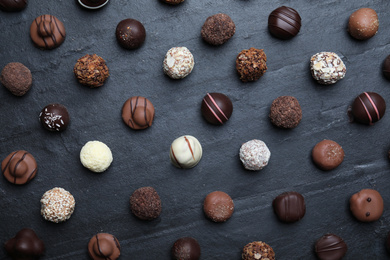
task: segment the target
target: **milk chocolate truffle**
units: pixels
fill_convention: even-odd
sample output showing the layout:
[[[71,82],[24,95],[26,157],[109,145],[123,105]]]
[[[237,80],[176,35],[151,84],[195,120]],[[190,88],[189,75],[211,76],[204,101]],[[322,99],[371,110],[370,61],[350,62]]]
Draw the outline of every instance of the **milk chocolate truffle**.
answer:
[[[232,215],[234,211],[234,205],[233,201],[230,196],[226,193],[221,191],[215,191],[208,194],[205,199],[203,205],[204,212],[207,217],[211,220],[215,222],[224,222],[228,220]]]
[[[243,248],[242,255],[242,260],[264,260],[266,259],[271,260],[275,260],[275,253],[271,246],[261,241],[257,241],[249,243]]]
[[[219,13],[208,17],[202,27],[201,32],[201,37],[208,43],[212,45],[221,45],[228,41],[235,33],[235,29],[236,27],[232,19],[227,14]]]
[[[282,6],[272,11],[268,18],[268,28],[271,34],[276,37],[284,40],[291,39],[299,33],[301,26],[301,18],[299,14],[295,9],[286,6]]]
[[[279,219],[284,222],[291,223],[298,221],[304,217],[306,210],[304,198],[300,193],[296,192],[284,192],[276,197],[273,201],[273,208],[275,213]]]
[[[18,232],[15,237],[8,240],[5,244],[5,249],[9,255],[13,260],[30,260],[37,259],[44,254],[45,248],[44,242],[42,241],[32,229],[28,228],[24,228]]]
[[[185,135],[177,138],[172,143],[170,149],[170,157],[172,164],[179,168],[193,168],[198,164],[202,157],[202,147],[199,141],[194,137],[189,135]]]
[[[288,129],[295,128],[300,122],[302,118],[302,110],[298,101],[295,97],[289,96],[282,96],[277,98],[273,101],[271,105],[269,117],[271,121],[275,126]]]
[[[342,162],[344,158],[344,151],[342,147],[337,143],[335,141],[329,140],[324,140],[316,144],[312,151],[312,158],[315,164],[321,169],[326,171],[334,169],[339,166]]]
[[[171,5],[177,5],[185,1],[183,0],[161,0],[161,1]]]
[[[180,79],[184,78],[189,75],[192,71],[194,66],[194,58],[191,52],[185,47],[172,47],[166,54],[163,63],[163,70],[166,75],[173,79]]]
[[[133,19],[125,19],[118,23],[117,27],[116,28],[116,37],[118,42],[123,48],[128,49],[135,49],[141,47],[145,41],[146,33],[145,29],[142,23],[137,20]]]
[[[47,50],[56,48],[60,46],[64,42],[66,34],[64,26],[62,22],[58,20],[55,16],[51,15],[43,15],[36,18],[32,23],[30,27],[30,35],[32,40],[38,48],[45,49]]]
[[[370,222],[378,220],[381,216],[383,212],[384,206],[383,200],[379,192],[375,190],[371,189],[364,189],[359,192],[351,196],[350,201],[350,209],[352,213],[359,221],[366,222]]]
[[[333,84],[340,80],[344,78],[346,73],[346,67],[340,57],[336,53],[332,52],[320,52],[312,56],[310,60],[310,68],[312,76],[318,83],[325,85]]]
[[[378,94],[374,92],[362,92],[359,96],[355,98],[351,110],[353,118],[356,121],[363,124],[373,125],[374,123],[378,121],[384,116],[386,108],[386,103],[384,99]]]
[[[239,154],[240,159],[245,169],[255,171],[263,169],[264,167],[268,165],[268,162],[270,158],[271,154],[267,146],[264,142],[260,140],[254,139],[243,144],[240,149]]]
[[[241,81],[246,82],[256,81],[266,72],[267,68],[266,64],[267,58],[263,50],[263,49],[250,48],[249,50],[247,49],[241,51],[238,55],[236,59],[236,69],[240,77]]]
[[[6,65],[3,69],[0,76],[0,81],[10,92],[16,96],[22,96],[28,92],[31,87],[32,83],[32,78],[31,71],[25,66],[21,63],[17,62],[11,62]]]
[[[191,237],[185,237],[178,239],[174,244],[171,249],[171,253],[172,259],[177,260],[199,260],[200,258],[201,253],[201,249],[199,244],[197,240]]]
[[[230,99],[225,95],[221,93],[207,93],[204,97],[202,102],[201,109],[202,114],[205,119],[210,123],[216,125],[221,125],[228,121],[233,111],[233,105]]]
[[[0,9],[7,12],[17,12],[22,10],[25,9],[25,8],[27,4],[27,0],[0,0]]]
[[[43,108],[39,115],[39,119],[41,123],[44,128],[50,131],[55,131],[60,132],[64,131],[67,127],[69,123],[70,119],[69,114],[66,107],[63,105],[57,103],[53,103],[48,105]]]
[[[9,182],[20,185],[25,184],[32,180],[35,176],[37,172],[37,164],[35,158],[28,152],[23,150],[19,150],[11,153],[3,160],[1,166],[2,172],[4,176]]]
[[[130,207],[133,214],[137,217],[142,220],[151,220],[156,219],[160,215],[162,210],[161,205],[161,200],[156,190],[152,187],[141,187],[133,192],[130,198]]]
[[[351,36],[356,39],[361,40],[366,40],[372,37],[377,33],[379,24],[378,16],[374,9],[368,8],[361,8],[351,14],[349,18],[348,26],[348,30]]]
[[[386,79],[390,80],[390,55],[388,55],[384,61],[382,65],[382,69],[383,75],[384,75]]]
[[[124,104],[122,108],[122,118],[126,125],[127,125],[131,128],[136,130],[145,129],[151,126],[155,115],[155,110],[153,105],[148,99],[139,96],[135,96],[128,99]]]
[[[68,191],[62,188],[56,187],[52,189],[45,192],[40,200],[41,204],[41,215],[47,220],[51,222],[58,223],[63,222],[69,219],[73,213],[75,208],[75,200],[72,194]]]
[[[108,146],[102,142],[98,141],[88,141],[82,148],[80,152],[80,160],[83,166],[92,171],[98,173],[103,172],[108,169],[111,164],[113,160],[112,152]]]
[[[94,88],[102,86],[109,75],[109,71],[105,61],[103,58],[95,54],[91,55],[88,54],[78,59],[74,67],[74,73],[76,77],[80,83],[89,87]]]
[[[119,258],[120,254],[120,245],[118,239],[113,235],[106,233],[99,233],[97,234],[91,238],[88,244],[88,252],[91,259],[96,260],[115,260]]]
[[[347,246],[343,239],[336,235],[332,234],[327,234],[323,236],[316,242],[315,246],[315,250],[317,257],[321,260],[339,260],[343,258],[347,251]]]
[[[102,7],[106,5],[109,1],[110,0],[78,0],[78,1],[80,4],[82,6],[89,9],[97,9]]]

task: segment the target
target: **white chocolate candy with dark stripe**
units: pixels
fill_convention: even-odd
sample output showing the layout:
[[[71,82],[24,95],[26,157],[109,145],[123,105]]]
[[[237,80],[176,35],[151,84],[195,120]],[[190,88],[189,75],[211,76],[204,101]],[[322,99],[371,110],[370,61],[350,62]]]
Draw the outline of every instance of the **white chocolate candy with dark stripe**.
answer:
[[[366,124],[372,125],[383,117],[385,113],[386,108],[386,104],[384,99],[378,94],[373,92],[362,92],[354,101],[352,107],[352,114],[355,120],[361,123]]]
[[[185,135],[178,138],[173,141],[170,148],[170,157],[172,164],[179,168],[192,168],[198,164],[201,159],[202,155],[202,147],[198,140],[194,137],[189,135]]]

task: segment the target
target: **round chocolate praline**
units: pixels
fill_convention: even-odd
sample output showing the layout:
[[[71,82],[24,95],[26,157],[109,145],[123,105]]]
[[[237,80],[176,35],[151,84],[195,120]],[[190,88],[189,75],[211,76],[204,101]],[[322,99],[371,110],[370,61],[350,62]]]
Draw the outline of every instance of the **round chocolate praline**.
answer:
[[[202,27],[201,32],[201,36],[203,40],[212,45],[221,45],[228,41],[235,33],[235,29],[236,27],[231,17],[223,13],[219,13],[208,17]]]
[[[41,112],[40,111],[39,119],[41,123],[44,128],[50,131],[54,131],[61,132],[65,130],[68,126],[70,119],[69,114],[67,109],[64,105],[56,103],[52,103],[54,104],[50,104],[43,108]]]
[[[37,163],[34,157],[28,152],[23,150],[19,150],[11,153],[3,160],[1,166],[2,172],[5,178],[10,182],[18,185],[25,184],[32,180],[36,176],[37,170]]]
[[[382,96],[374,92],[362,92],[354,101],[351,110],[354,119],[360,123],[371,125],[380,120],[384,116],[386,108],[386,103]]]
[[[271,34],[278,38],[285,40],[290,39],[297,35],[299,33],[301,26],[301,18],[299,14],[295,9],[285,6],[281,6],[270,13],[268,20],[268,28]]]
[[[52,15],[41,15],[35,19],[32,23],[30,27],[30,35],[32,40],[38,48],[48,50],[56,48],[60,46],[64,42],[66,35],[65,27],[62,22]]]
[[[295,97],[289,96],[280,96],[273,101],[271,105],[269,117],[274,125],[281,128],[290,129],[295,128],[300,122],[302,118],[302,110],[298,101]]]
[[[384,204],[383,199],[379,192],[375,190],[371,189],[364,189],[359,192],[351,196],[350,201],[350,209],[352,213],[359,221],[366,222],[372,222],[378,220],[382,215],[384,208]]]
[[[15,236],[7,241],[4,246],[6,251],[12,259],[20,259],[24,260],[33,259],[37,259],[44,254],[45,246],[43,242],[32,229],[28,228],[24,228],[18,232]]]
[[[174,244],[171,249],[171,253],[172,259],[177,260],[196,260],[200,259],[201,251],[200,245],[199,244],[196,239],[195,239],[191,237],[184,237],[179,239],[174,243]]]
[[[32,83],[32,75],[30,70],[26,66],[21,63],[17,62],[11,62],[6,65],[1,72],[0,81],[13,95],[18,96],[22,96],[28,92],[31,87]]]
[[[234,204],[232,199],[227,193],[220,191],[216,191],[209,193],[206,197],[203,204],[203,208],[205,213],[208,218],[215,222],[224,222],[228,220],[232,215],[234,211]]]
[[[339,260],[343,258],[347,251],[347,246],[343,239],[336,235],[332,234],[327,234],[323,236],[316,242],[315,246],[315,250],[317,257],[321,260]]]
[[[116,28],[116,37],[118,42],[123,48],[128,49],[135,49],[141,47],[145,41],[146,33],[145,29],[141,22],[138,21],[134,19],[126,19],[119,22],[119,23]]]
[[[91,238],[88,244],[88,252],[90,257],[95,260],[101,260],[106,259],[115,260],[119,258],[120,254],[120,245],[118,239],[113,235],[106,233],[99,233],[97,234]]]
[[[296,192],[284,192],[276,197],[273,201],[273,208],[275,213],[279,219],[284,222],[291,223],[298,221],[304,217],[306,210],[304,198],[300,193]]]
[[[383,74],[384,75],[386,79],[390,80],[390,55],[388,55],[384,61],[382,66],[382,70]]]
[[[0,9],[7,12],[17,12],[22,10],[25,9],[25,8],[27,4],[27,0],[0,0]]]
[[[102,7],[106,5],[107,4],[109,0],[78,0],[79,3],[84,7],[90,9],[97,9]]]
[[[323,140],[315,145],[312,151],[312,158],[317,167],[321,169],[326,171],[335,169],[337,167],[342,163],[345,155],[343,148],[336,142],[331,140]]]
[[[130,205],[132,213],[137,217],[142,220],[152,220],[156,218],[160,215],[162,210],[161,205],[161,200],[156,190],[152,187],[141,187],[133,192],[130,198]]]
[[[201,109],[202,114],[205,119],[210,123],[216,125],[221,125],[228,121],[233,111],[233,105],[230,99],[225,95],[221,93],[207,93],[204,97],[202,102]]]
[[[369,8],[361,8],[356,11],[350,15],[348,25],[348,31],[352,37],[358,40],[366,40],[372,37],[377,33],[379,26],[379,22],[377,13],[373,9]]]
[[[122,108],[122,118],[126,125],[135,130],[140,130],[145,129],[151,126],[155,115],[155,110],[153,104],[147,99],[144,97],[136,96],[128,99],[124,104]]]
[[[272,247],[267,244],[267,243],[260,241],[256,241],[249,243],[243,248],[242,255],[242,260],[261,260],[266,259],[271,260],[275,260],[275,253]]]

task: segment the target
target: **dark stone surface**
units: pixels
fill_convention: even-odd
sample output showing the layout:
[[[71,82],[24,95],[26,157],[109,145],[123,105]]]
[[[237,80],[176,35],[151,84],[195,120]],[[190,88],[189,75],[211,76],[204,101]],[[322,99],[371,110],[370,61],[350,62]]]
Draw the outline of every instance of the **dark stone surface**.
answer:
[[[4,243],[24,227],[32,228],[47,246],[44,259],[88,259],[87,243],[94,234],[104,232],[116,235],[121,245],[121,259],[169,259],[172,245],[180,237],[191,236],[201,245],[202,259],[240,259],[241,250],[249,242],[261,240],[272,246],[278,259],[315,259],[314,246],[317,239],[328,232],[338,234],[349,246],[345,259],[386,259],[385,239],[390,227],[390,178],[388,161],[390,116],[386,115],[373,126],[349,123],[347,110],[356,96],[365,91],[373,91],[390,101],[389,83],[382,74],[381,65],[389,53],[390,6],[386,0],[343,1],[327,0],[315,3],[309,0],[260,2],[254,0],[200,1],[188,0],[177,6],[170,6],[156,0],[144,2],[113,0],[97,11],[86,10],[75,1],[51,1],[37,0],[30,3],[24,11],[16,13],[0,12],[0,68],[13,61],[24,63],[33,73],[33,87],[24,97],[14,97],[4,86],[0,87],[0,158],[5,158],[11,151],[23,149],[33,153],[38,165],[37,177],[27,185],[18,188],[3,178],[0,182],[0,242]],[[36,17],[46,13],[54,15],[64,23],[67,33],[64,43],[54,50],[42,51],[35,47],[29,37],[29,26]],[[40,199],[44,192],[56,186],[64,187],[76,198],[76,209],[70,220],[60,224],[49,223],[40,216]],[[347,67],[346,78],[331,86],[321,86],[311,78],[309,66],[310,56],[321,51],[332,51],[340,55]],[[348,201],[351,195],[366,187],[380,191],[386,208],[381,218],[373,223],[360,223],[350,214]],[[72,70],[77,59],[88,53],[95,53],[105,59],[111,75],[102,87],[93,89],[80,85],[75,78]],[[155,105],[156,115],[153,126],[143,131],[134,131],[121,122],[121,107],[128,98],[137,95],[147,97]],[[203,146],[203,158],[194,169],[176,169],[169,160],[169,146],[174,139],[185,134],[196,136]],[[267,27],[269,12],[282,5],[287,5],[298,11],[302,18],[302,26],[299,34],[291,40],[283,41],[271,36]],[[275,128],[268,119],[270,105],[276,97],[290,94],[298,99],[303,111],[303,119],[295,129],[289,130]],[[144,186],[154,186],[162,201],[162,214],[154,222],[144,222],[132,216],[128,203],[132,191]],[[267,56],[267,73],[257,82],[242,83],[235,71],[235,59],[239,52],[250,47],[263,48]],[[272,201],[279,193],[294,190],[305,196],[306,214],[302,221],[289,225],[281,223],[273,213]],[[201,39],[200,31],[206,17],[220,12],[228,14],[236,24],[236,34],[222,46],[210,46]],[[232,117],[225,125],[218,127],[208,124],[202,117],[200,109],[202,98],[208,92],[220,92],[229,96],[234,106]],[[347,32],[348,17],[354,11],[366,5],[376,10],[380,20],[379,32],[372,39],[363,42],[354,40]],[[166,52],[173,46],[186,46],[194,55],[196,63],[192,74],[182,80],[172,80],[163,73],[162,64]],[[89,140],[100,140],[112,149],[114,160],[107,172],[97,174],[85,169],[79,161],[79,151]],[[203,215],[202,204],[205,195],[218,189],[229,194],[235,202],[235,211],[229,222],[217,224],[210,221]],[[316,168],[311,159],[311,151],[315,144],[324,139],[331,139],[343,146],[346,160],[337,169],[326,173]],[[263,140],[272,152],[269,165],[259,172],[247,172],[241,164],[237,155],[241,144],[254,138]],[[116,41],[115,29],[118,22],[127,18],[137,19],[144,24],[147,34],[145,44],[135,51],[123,50]],[[51,133],[41,127],[38,118],[41,108],[54,101],[67,107],[73,121],[63,133]],[[4,250],[0,250],[0,259],[6,259]]]

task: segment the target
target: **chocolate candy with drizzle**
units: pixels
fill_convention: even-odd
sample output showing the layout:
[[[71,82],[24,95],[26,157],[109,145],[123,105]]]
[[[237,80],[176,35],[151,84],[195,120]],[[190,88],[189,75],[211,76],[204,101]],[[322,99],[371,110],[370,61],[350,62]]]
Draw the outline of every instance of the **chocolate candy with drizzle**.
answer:
[[[295,9],[285,6],[281,6],[270,13],[268,20],[268,28],[271,34],[278,38],[285,40],[290,39],[297,35],[299,33],[301,26],[301,18],[299,14]]]
[[[115,260],[119,258],[120,254],[120,245],[118,239],[114,236],[110,234],[106,233],[99,233],[97,234],[91,238],[88,244],[88,252],[90,257],[95,260],[107,260],[105,259]]]
[[[7,12],[17,12],[22,10],[25,9],[25,8],[27,4],[27,0],[0,0],[0,9]]]
[[[54,103],[50,104],[43,108],[41,112],[40,111],[39,119],[41,123],[44,128],[50,131],[55,131],[60,132],[64,131],[67,127],[69,123],[70,119],[69,114],[66,107],[60,104]]]
[[[384,99],[378,94],[373,92],[364,92],[358,96],[354,101],[351,110],[353,119],[360,123],[365,124],[372,125],[383,117],[385,113],[386,108],[386,104]]]
[[[201,159],[202,155],[202,147],[198,140],[194,137],[189,135],[185,135],[178,138],[173,141],[170,148],[170,157],[172,164],[179,168],[191,168],[197,165]]]
[[[210,123],[216,125],[221,125],[225,123],[230,117],[233,111],[233,105],[230,99],[225,95],[221,93],[207,93],[204,97],[202,102],[201,109],[202,114],[205,119]]]
[[[2,172],[4,176],[9,182],[20,185],[28,183],[32,179],[34,178],[37,172],[37,164],[35,158],[31,154],[26,151],[22,150],[18,150],[13,152],[6,157],[2,162],[1,166]]]
[[[122,108],[122,118],[126,125],[135,130],[139,130],[147,128],[151,126],[154,118],[155,112],[154,106],[149,100],[144,97],[139,96],[135,96],[128,99],[124,104]]]
[[[61,45],[65,39],[66,34],[64,24],[55,17],[51,15],[43,15],[36,18],[32,23],[30,27],[30,35],[32,40],[38,48],[45,49],[50,50],[48,49],[53,49]]]
[[[343,239],[336,235],[332,234],[327,234],[323,236],[316,242],[315,247],[315,251],[317,255],[317,257],[321,260],[338,260],[343,258],[347,251],[347,246]]]

